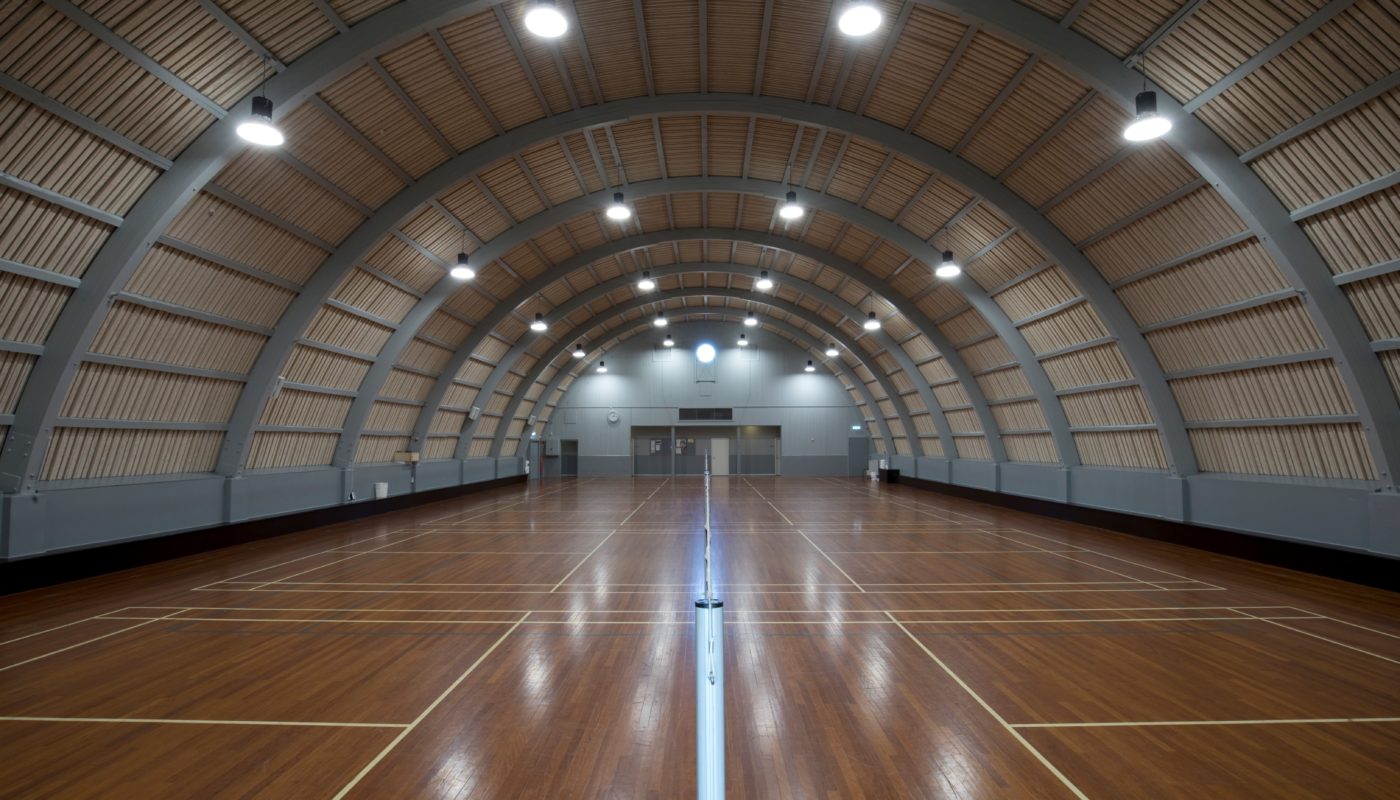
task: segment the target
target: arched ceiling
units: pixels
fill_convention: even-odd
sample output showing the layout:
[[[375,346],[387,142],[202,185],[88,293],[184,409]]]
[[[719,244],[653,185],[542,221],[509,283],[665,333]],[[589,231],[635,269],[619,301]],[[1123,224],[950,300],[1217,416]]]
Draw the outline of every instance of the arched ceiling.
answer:
[[[783,274],[774,296],[747,295],[820,339],[842,336],[891,452],[957,458],[1375,481],[1388,488],[1400,451],[1400,226],[1396,222],[1398,12],[1385,2],[916,2],[885,2],[886,27],[865,41],[835,33],[827,4],[787,2],[566,2],[574,31],[557,44],[538,42],[519,26],[522,2],[84,3],[22,1],[0,16],[0,153],[6,318],[0,420],[8,429],[0,471],[6,490],[34,489],[39,481],[372,462],[403,446],[471,457],[482,440],[464,412],[474,404],[502,416],[483,456],[518,434],[533,405],[522,401],[555,354],[524,328],[534,313],[561,314],[572,328],[609,323],[643,268],[720,299],[733,304],[758,268]],[[268,83],[290,141],[280,152],[242,148],[231,135],[265,54],[281,72]],[[1166,141],[1139,147],[1117,137],[1140,78],[1141,52],[1178,126]],[[625,227],[601,218],[602,200],[624,190],[638,213]],[[449,258],[465,246],[481,274],[465,286],[443,276]],[[775,202],[791,184],[811,212],[795,225],[777,219]],[[967,264],[962,279],[937,281],[928,268],[945,247]],[[850,312],[875,308],[885,330],[867,336]]]

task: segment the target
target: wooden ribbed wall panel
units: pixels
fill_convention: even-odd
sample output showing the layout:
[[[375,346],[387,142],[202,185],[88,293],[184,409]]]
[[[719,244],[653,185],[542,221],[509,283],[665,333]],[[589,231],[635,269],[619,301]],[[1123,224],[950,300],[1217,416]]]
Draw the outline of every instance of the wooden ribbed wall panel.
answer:
[[[924,116],[913,125],[915,133],[945,148],[952,149],[1026,60],[1029,54],[1005,40],[979,31],[974,37]]]
[[[644,4],[644,20],[648,39],[651,43],[651,61],[657,93],[692,92],[700,90],[698,61],[700,32],[698,28],[699,12],[697,4],[681,0],[650,0]],[[780,13],[779,5],[775,7],[775,16]],[[788,18],[796,16],[788,9]]]
[[[1378,354],[1394,388],[1396,393],[1397,399],[1400,400],[1400,350],[1392,350]]]
[[[1294,417],[1352,414],[1355,410],[1333,361],[1317,360],[1234,372],[1191,377],[1171,382],[1171,388],[1187,421]]]
[[[389,168],[363,148],[314,104],[304,104],[287,114],[280,122],[287,140],[284,146],[293,156],[370,208],[377,208],[404,187],[403,182]]]
[[[457,152],[461,152],[494,136],[490,121],[454,74],[444,57],[431,38],[424,35],[380,57],[379,61],[430,121],[443,135]]]
[[[392,333],[391,329],[371,322],[335,308],[327,306],[320,309],[308,326],[305,336],[312,340],[372,357],[378,354]]]
[[[544,116],[546,112],[532,92],[524,89],[528,84],[519,60],[514,54],[493,13],[489,11],[466,17],[441,29],[442,37],[488,105],[490,110],[507,130]]]
[[[207,194],[201,193],[178,215],[167,230],[167,235],[230,259],[297,283],[304,283],[327,255],[325,251],[275,226]]]
[[[378,11],[393,5],[398,0],[329,0],[329,4],[332,8],[346,23],[351,25],[370,16]]]
[[[473,438],[469,446],[467,454],[469,458],[485,458],[490,456],[493,444],[493,440],[489,438]]]
[[[411,431],[420,410],[420,406],[380,401],[376,401],[372,406],[369,416],[366,422],[366,429],[376,431]]]
[[[1166,458],[1158,434],[1155,430],[1132,430],[1105,432],[1074,432],[1073,436],[1083,464],[1087,466],[1101,466],[1164,470],[1167,466]]]
[[[473,432],[475,437],[488,441],[495,435],[500,423],[500,417],[487,414],[483,414],[478,420],[475,428]]]
[[[1034,66],[1021,83],[963,152],[963,156],[989,174],[999,175],[1020,154],[1075,105],[1089,89],[1082,83],[1046,61],[1040,61]]]
[[[0,171],[63,195],[119,215],[125,214],[161,172],[147,162],[55,116],[43,111],[4,91],[0,91]]]
[[[329,465],[340,434],[301,432],[264,431],[254,433],[246,465],[248,469],[272,469]]]
[[[394,236],[386,236],[369,251],[365,258],[367,264],[388,275],[424,293],[433,286],[442,276],[442,268],[406,243]],[[471,292],[470,287],[464,287],[462,291]],[[469,252],[473,249],[468,247]]]
[[[443,407],[459,409],[470,409],[474,404],[479,391],[477,388],[455,383],[449,387],[444,399]]]
[[[72,291],[68,287],[7,273],[0,273],[0,339],[38,344],[44,342]]]
[[[396,323],[400,322],[417,301],[416,297],[362,270],[356,269],[349,274],[333,296],[333,299],[360,309],[380,318]]]
[[[1045,310],[1077,298],[1079,295],[1058,265],[1037,274],[994,296],[995,300],[1013,321],[1018,321]]]
[[[1400,124],[1400,92],[1393,92],[1275,149],[1253,162],[1251,166],[1290,208],[1298,208],[1330,197],[1352,187],[1389,174],[1400,164],[1400,138],[1393,133]]]
[[[231,17],[254,36],[281,60],[287,63],[336,33],[333,25],[310,0],[288,0],[272,3],[261,0],[220,0],[220,4]]]
[[[72,418],[132,420],[153,420],[177,422],[227,422],[243,386],[240,382],[90,363],[81,364],[73,384],[61,407],[60,416]]]
[[[1396,186],[1304,220],[1301,225],[1327,261],[1333,273],[1339,274],[1400,258],[1400,186]]]
[[[1009,368],[982,375],[975,378],[989,401],[997,401],[1012,398],[1019,398],[1028,396],[1033,393],[1019,365]]]
[[[1085,5],[1082,13],[1072,24],[1072,29],[1099,44],[1120,58],[1128,56],[1140,42],[1166,21],[1181,3],[1169,1],[1143,2],[1139,0],[1099,0]]]
[[[81,277],[93,258],[112,232],[110,226],[74,212],[8,188],[0,188],[0,258],[70,276]]]
[[[1002,435],[1002,441],[1009,460],[1013,462],[1038,463],[1060,463],[1060,458],[1052,436],[1048,434],[1026,434],[1022,435]]]
[[[394,453],[407,450],[410,443],[410,436],[384,436],[366,435],[360,437],[358,443],[354,460],[356,464],[371,463],[386,463],[392,461]]]
[[[434,415],[429,431],[432,434],[459,434],[467,421],[467,415],[462,412],[440,409]]]
[[[343,423],[353,400],[348,397],[289,389],[284,389],[266,405],[260,421],[262,425],[283,426],[296,426],[314,428],[339,428]]]
[[[1033,241],[1018,231],[996,246],[965,265],[965,272],[987,290],[1005,284],[1022,275],[1028,270],[1045,260],[1045,255]]]
[[[78,479],[209,472],[224,436],[223,431],[192,431],[144,430],[58,427],[55,432],[40,475],[41,480],[52,481]]]
[[[1210,188],[1203,188],[1086,247],[1085,252],[1108,281],[1116,281],[1153,266],[1184,255],[1244,230],[1245,225],[1217,192]]]
[[[946,458],[947,455],[944,449],[942,440],[936,437],[919,437],[919,442],[921,446],[925,457],[934,458]]]
[[[419,402],[426,398],[434,383],[433,379],[423,375],[399,369],[393,369],[386,380],[382,392],[382,396]]]
[[[936,399],[943,409],[971,405],[969,397],[960,383],[949,383],[931,387]]]
[[[1046,353],[1106,337],[1108,333],[1102,322],[1088,303],[1080,303],[1064,310],[1021,326],[1020,330],[1027,342],[1036,353]]]
[[[1171,372],[1201,367],[1245,361],[1249,359],[1322,349],[1323,343],[1299,301],[1291,299],[1272,304],[1148,333],[1146,337],[1164,370]]]
[[[94,352],[163,363],[240,373],[249,371],[265,340],[262,335],[163,312],[122,302],[114,304],[95,336],[92,346]]]
[[[370,366],[367,361],[298,344],[293,349],[281,376],[288,381],[345,390],[356,390]]]
[[[435,437],[427,439],[422,445],[422,458],[428,460],[444,460],[453,458],[456,446],[459,440],[458,435],[448,437]]]
[[[59,10],[35,0],[10,0],[5,11],[4,27],[0,29],[0,71],[23,82],[95,120],[168,157],[176,156],[213,119],[210,113],[81,28]],[[139,110],[129,104],[110,101],[120,97],[141,99]]]
[[[955,374],[942,356],[919,365],[919,371],[930,384],[952,380]]]
[[[1116,346],[1109,344],[1099,346],[1045,359],[1042,364],[1055,389],[1067,389],[1132,379],[1134,374]]]
[[[1203,5],[1152,50],[1154,80],[1180,99],[1189,99],[1208,88],[1325,4],[1326,0],[1290,0],[1283,2],[1252,0],[1213,0]]]
[[[13,413],[21,391],[36,360],[35,356],[27,354],[8,352],[0,352],[0,415]]]
[[[1036,400],[1012,403],[1000,404],[991,407],[992,414],[999,428],[1003,430],[1044,430],[1049,428],[1040,404]],[[974,429],[980,431],[980,426]]]
[[[1124,110],[1111,100],[1098,96],[1090,102],[1028,160],[1006,178],[1007,185],[1036,207],[1045,203],[1110,157],[1122,147],[1121,132],[1127,116]]]
[[[1140,326],[1154,324],[1287,288],[1286,282],[1258,240],[1251,239],[1165,271],[1153,274],[1118,289],[1119,298]]]
[[[957,453],[957,457],[966,459],[987,461],[991,459],[990,450],[986,439],[982,437],[957,437],[954,442]],[[879,441],[878,435],[875,441]]]
[[[1134,151],[1103,174],[1049,210],[1045,215],[1073,240],[1079,241],[1103,229],[1123,216],[1146,206],[1193,180],[1197,175],[1186,162],[1164,143],[1152,143]]]
[[[1189,434],[1202,469],[1206,471],[1268,475],[1371,480],[1375,478],[1375,470],[1367,449],[1364,433],[1358,425],[1348,424],[1191,430]]]
[[[981,427],[976,412],[971,409],[957,409],[945,412],[945,417],[953,433],[981,432]]]
[[[976,310],[968,310],[938,325],[939,330],[955,345],[960,345],[985,336],[992,333],[991,327]]]
[[[1400,272],[1393,272],[1380,277],[1348,284],[1344,288],[1344,292],[1357,311],[1369,335],[1374,339],[1400,338]]]
[[[359,212],[285,162],[263,150],[250,148],[246,150],[215,177],[215,184],[290,223],[328,242],[340,242],[366,219]]]
[[[998,338],[992,338],[957,351],[971,370],[978,371],[1006,365],[1015,361],[1004,341]]]
[[[1140,388],[1135,385],[1094,392],[1079,393],[1063,397],[1062,402],[1071,427],[1154,424],[1154,419]]]
[[[179,305],[270,328],[275,325],[296,295],[293,291],[195,257],[178,250],[158,244],[151,248],[126,285],[126,291]]]

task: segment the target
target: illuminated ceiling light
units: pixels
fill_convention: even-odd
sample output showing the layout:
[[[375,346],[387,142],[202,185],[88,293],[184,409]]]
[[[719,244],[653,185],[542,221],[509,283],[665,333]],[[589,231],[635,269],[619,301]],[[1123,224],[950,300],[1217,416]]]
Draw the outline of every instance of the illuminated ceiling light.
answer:
[[[851,36],[858,37],[867,35],[878,29],[882,22],[882,13],[870,2],[853,2],[843,11],[838,19],[838,26],[842,33]]]
[[[801,218],[804,214],[805,210],[801,205],[797,203],[797,196],[795,191],[787,191],[785,201],[779,210],[779,216],[784,219],[789,221]]]
[[[664,313],[665,312],[658,312],[653,322],[654,326],[662,329],[668,325],[668,321]]]
[[[674,347],[675,342],[672,336],[668,334],[663,341],[663,345],[668,348]]]
[[[449,273],[452,278],[465,281],[473,279],[476,275],[475,271],[468,265],[468,254],[462,251],[458,256],[456,264],[450,268]]]
[[[744,320],[744,325],[750,327],[758,326],[758,320],[753,312],[748,312],[748,313]]]
[[[608,372],[604,361],[600,361],[597,366],[595,371],[600,374],[604,374]]]
[[[648,271],[643,271],[641,279],[638,284],[638,288],[643,291],[653,291],[656,287],[656,283],[651,277],[651,273]]]
[[[765,271],[761,271],[759,279],[755,282],[755,287],[759,290],[765,291],[773,289],[774,283],[769,276],[769,272]]]
[[[239,137],[252,144],[267,147],[274,147],[282,145],[285,139],[282,133],[272,122],[273,102],[265,96],[255,96],[252,101],[252,112],[249,118],[237,126],[236,131]]]
[[[536,313],[533,321],[530,326],[531,329],[537,332],[542,332],[546,330],[548,326],[543,317],[542,313]]]
[[[935,275],[940,278],[949,279],[956,277],[962,273],[962,269],[955,261],[952,251],[944,251],[942,254],[942,260],[939,266],[935,270]]]
[[[525,26],[534,34],[543,38],[553,39],[562,36],[568,29],[568,20],[555,6],[553,0],[538,0],[527,12],[524,18]]]
[[[615,221],[624,221],[630,218],[632,213],[631,209],[624,203],[624,195],[621,191],[613,194],[613,202],[606,210],[607,217]]]
[[[854,431],[859,431],[863,430],[863,426],[858,424],[855,424],[850,427]]]
[[[1123,136],[1127,141],[1138,142],[1147,141],[1161,137],[1172,129],[1172,121],[1158,112],[1156,93],[1149,90],[1136,94],[1136,114],[1133,121],[1124,129]]]
[[[749,345],[749,341],[747,340],[746,335],[741,333],[738,339],[738,346],[742,347],[746,347]]]
[[[812,360],[808,360],[806,365],[804,371],[808,373],[812,373],[816,371],[816,369]]]
[[[586,355],[586,351],[582,347],[581,342],[580,344],[576,344],[576,346],[571,355],[576,359],[583,359]]]
[[[717,353],[716,347],[709,343],[702,343],[696,349],[695,354],[697,359],[702,363],[710,363],[715,360]]]
[[[834,358],[838,356],[839,352],[835,343],[831,343],[825,352],[825,356]]]
[[[870,311],[863,325],[864,329],[870,331],[879,330],[881,327],[881,323],[874,311]]]

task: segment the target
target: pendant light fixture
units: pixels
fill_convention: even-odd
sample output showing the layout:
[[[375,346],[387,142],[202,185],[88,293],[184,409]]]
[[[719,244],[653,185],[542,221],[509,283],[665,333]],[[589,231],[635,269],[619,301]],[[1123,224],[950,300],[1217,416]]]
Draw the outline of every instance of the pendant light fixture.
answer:
[[[273,123],[273,103],[266,95],[267,63],[265,59],[263,73],[263,80],[259,95],[252,98],[251,116],[236,127],[236,131],[239,137],[252,144],[267,147],[281,146],[285,140],[284,135]]]
[[[600,361],[597,366],[595,371],[600,374],[604,374],[608,372],[604,361]]]
[[[619,222],[627,220],[631,217],[632,211],[624,202],[624,194],[621,192],[615,192],[613,196],[613,202],[606,210],[606,214],[608,218]]]
[[[762,291],[767,291],[773,289],[774,283],[769,276],[768,272],[766,270],[761,271],[759,279],[755,282],[755,288]]]
[[[675,346],[675,342],[672,336],[669,333],[665,338],[662,343],[664,347],[671,348]]]
[[[786,194],[785,202],[779,207],[779,215],[782,219],[791,221],[799,219],[805,215],[805,209],[797,201],[797,195],[795,191],[790,190]]]
[[[750,327],[754,327],[758,325],[758,320],[753,312],[748,312],[744,320],[744,325]]]
[[[638,288],[643,291],[651,291],[656,288],[656,284],[649,271],[643,271],[642,276],[638,284]]]
[[[842,33],[854,37],[860,37],[868,35],[880,27],[883,16],[879,10],[872,2],[851,2],[843,11],[838,19],[838,26]]]
[[[470,280],[474,278],[476,274],[474,269],[469,266],[469,256],[466,250],[466,228],[464,225],[461,231],[461,248],[455,265],[449,269],[449,274],[452,278],[463,281]]]
[[[543,317],[542,313],[536,313],[533,321],[530,326],[531,329],[537,332],[542,332],[547,330],[548,326]]]
[[[814,364],[812,360],[808,360],[804,369],[804,371],[808,373],[812,373],[816,371]]]
[[[955,259],[952,251],[944,251],[942,254],[942,260],[939,266],[935,270],[935,275],[940,278],[947,279],[955,278],[962,273],[962,269]]]
[[[873,310],[869,312],[868,316],[863,325],[864,329],[870,331],[880,330],[881,326],[881,322],[877,317],[875,312]]]
[[[834,358],[839,356],[839,352],[835,343],[830,343],[825,352],[825,356]]]
[[[572,353],[573,358],[577,359],[581,359],[586,356],[586,352],[582,347],[581,343],[575,345],[576,346]]]
[[[552,0],[536,0],[525,14],[524,23],[527,29],[532,33],[542,38],[551,39],[561,37],[568,29],[568,20],[558,9]]]
[[[749,343],[746,337],[746,334],[740,333],[738,340],[738,347],[748,347]]]
[[[663,328],[668,325],[668,321],[664,313],[659,311],[653,321],[653,325],[659,328]]]
[[[1135,98],[1135,116],[1132,122],[1125,127],[1123,135],[1126,140],[1133,142],[1149,141],[1163,136],[1172,129],[1172,121],[1158,111],[1156,92],[1147,89],[1148,78],[1147,71],[1147,55],[1144,51],[1141,56],[1141,62],[1143,77],[1143,89]]]

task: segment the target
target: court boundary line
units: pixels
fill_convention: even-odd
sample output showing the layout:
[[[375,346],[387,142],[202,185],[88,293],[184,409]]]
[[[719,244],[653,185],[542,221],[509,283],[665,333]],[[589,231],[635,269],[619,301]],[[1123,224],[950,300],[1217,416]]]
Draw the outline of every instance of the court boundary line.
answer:
[[[36,661],[56,655],[142,627],[166,619],[174,614],[170,614],[162,617],[146,618],[136,625],[126,626],[114,631],[95,637],[24,660],[0,667],[0,672],[4,672]],[[89,619],[98,619],[99,615]]]
[[[1187,720],[1088,722],[1066,723],[1015,723],[1010,726],[1019,729],[1112,728],[1143,727],[1194,727],[1244,725],[1250,726],[1261,725],[1333,724],[1342,723],[1400,723],[1400,717],[1337,717],[1331,718],[1262,719],[1250,720]]]
[[[344,728],[394,729],[407,727],[407,723],[377,723],[302,721],[191,719],[177,718],[166,719],[156,718],[90,717],[11,716],[0,716],[0,722],[48,722],[89,723],[93,724],[106,723],[242,726]]]
[[[351,791],[401,743],[410,734],[454,691],[516,630],[531,616],[528,612],[508,629],[411,722],[347,783],[331,800],[341,800]]]
[[[643,507],[671,480],[668,476],[612,530],[567,573],[551,588],[551,593],[555,592],[585,563],[600,549]]]
[[[1348,644],[1314,633],[1270,619],[1260,618],[1261,620],[1282,628],[1344,648],[1395,664],[1400,665],[1400,660],[1369,651],[1363,648]],[[1320,616],[1324,619],[1331,619],[1330,617]]]

